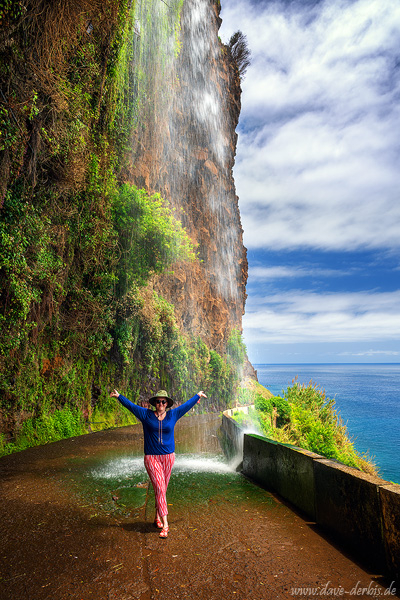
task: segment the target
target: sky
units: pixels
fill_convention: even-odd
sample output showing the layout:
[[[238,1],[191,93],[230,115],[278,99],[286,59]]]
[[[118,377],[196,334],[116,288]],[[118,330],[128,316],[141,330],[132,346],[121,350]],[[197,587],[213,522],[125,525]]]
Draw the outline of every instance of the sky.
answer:
[[[246,35],[253,59],[242,82],[242,105],[234,175],[249,261],[248,297],[243,321],[244,339],[252,364],[307,363],[400,363],[400,3],[389,0],[281,0],[272,1],[222,0],[220,37],[225,44],[238,28]]]

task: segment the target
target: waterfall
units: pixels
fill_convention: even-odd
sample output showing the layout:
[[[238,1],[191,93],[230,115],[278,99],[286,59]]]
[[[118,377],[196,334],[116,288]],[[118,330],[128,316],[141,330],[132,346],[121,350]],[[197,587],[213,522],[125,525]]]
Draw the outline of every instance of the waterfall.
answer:
[[[194,200],[198,206],[192,215],[194,229],[207,223],[206,227],[211,225],[211,247],[201,249],[201,258],[206,261],[209,272],[218,291],[226,300],[238,298],[239,265],[233,259],[234,249],[238,246],[237,225],[232,218],[232,190],[227,180],[232,166],[229,162],[230,137],[235,125],[231,122],[228,104],[229,90],[222,76],[220,60],[222,48],[218,41],[217,29],[213,30],[212,24],[215,20],[214,5],[207,0],[186,0],[182,12],[182,33],[184,44],[175,64],[175,68],[180,85],[172,99],[169,116],[169,128],[171,144],[164,146],[164,163],[176,166],[169,175],[172,198],[177,199],[188,211]]]
[[[242,243],[242,232],[232,173],[236,143],[235,128],[239,110],[232,98],[234,75],[225,55],[226,49],[218,40],[219,19],[215,4],[210,0],[137,0],[135,17],[139,34],[134,42],[135,53],[133,58],[138,109],[137,133],[134,143],[132,175],[135,182],[152,192],[156,191],[169,201],[191,237],[199,243],[198,250],[203,280],[209,287],[209,297],[213,299],[218,296],[224,304],[229,324],[240,328],[244,302],[244,287],[247,264]],[[192,313],[199,309],[194,304]]]

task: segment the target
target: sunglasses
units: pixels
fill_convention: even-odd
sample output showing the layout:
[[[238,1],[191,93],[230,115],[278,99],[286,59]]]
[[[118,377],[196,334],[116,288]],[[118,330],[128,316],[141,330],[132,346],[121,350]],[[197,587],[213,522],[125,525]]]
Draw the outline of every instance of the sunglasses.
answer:
[[[166,400],[158,400],[158,398],[155,402],[157,403],[155,404],[160,404],[164,405],[168,403],[167,402]]]

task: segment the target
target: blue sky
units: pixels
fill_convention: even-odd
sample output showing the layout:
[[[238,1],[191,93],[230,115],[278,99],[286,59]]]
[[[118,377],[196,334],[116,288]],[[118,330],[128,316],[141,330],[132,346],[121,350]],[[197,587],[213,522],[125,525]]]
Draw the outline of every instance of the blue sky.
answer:
[[[236,161],[234,172],[249,262],[248,298],[243,322],[245,342],[252,363],[352,362],[400,362],[400,4],[391,0],[283,0],[260,2],[245,0],[222,0],[220,37],[226,43],[233,32],[239,29],[246,35],[252,54],[252,62],[242,84],[242,105]]]

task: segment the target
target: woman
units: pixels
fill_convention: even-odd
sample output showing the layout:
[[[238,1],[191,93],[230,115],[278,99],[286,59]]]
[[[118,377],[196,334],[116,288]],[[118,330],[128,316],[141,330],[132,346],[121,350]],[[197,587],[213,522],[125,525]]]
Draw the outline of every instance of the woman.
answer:
[[[149,403],[154,407],[156,411],[136,405],[115,390],[109,395],[116,398],[142,422],[144,437],[144,463],[154,489],[156,511],[154,524],[161,529],[160,538],[167,538],[169,529],[167,516],[168,512],[166,498],[166,493],[172,469],[175,459],[175,452],[174,429],[177,421],[197,403],[200,402],[200,398],[207,398],[204,392],[200,391],[193,397],[177,408],[167,411],[172,406],[174,401],[170,398],[165,390],[158,391],[156,395],[149,399]]]

